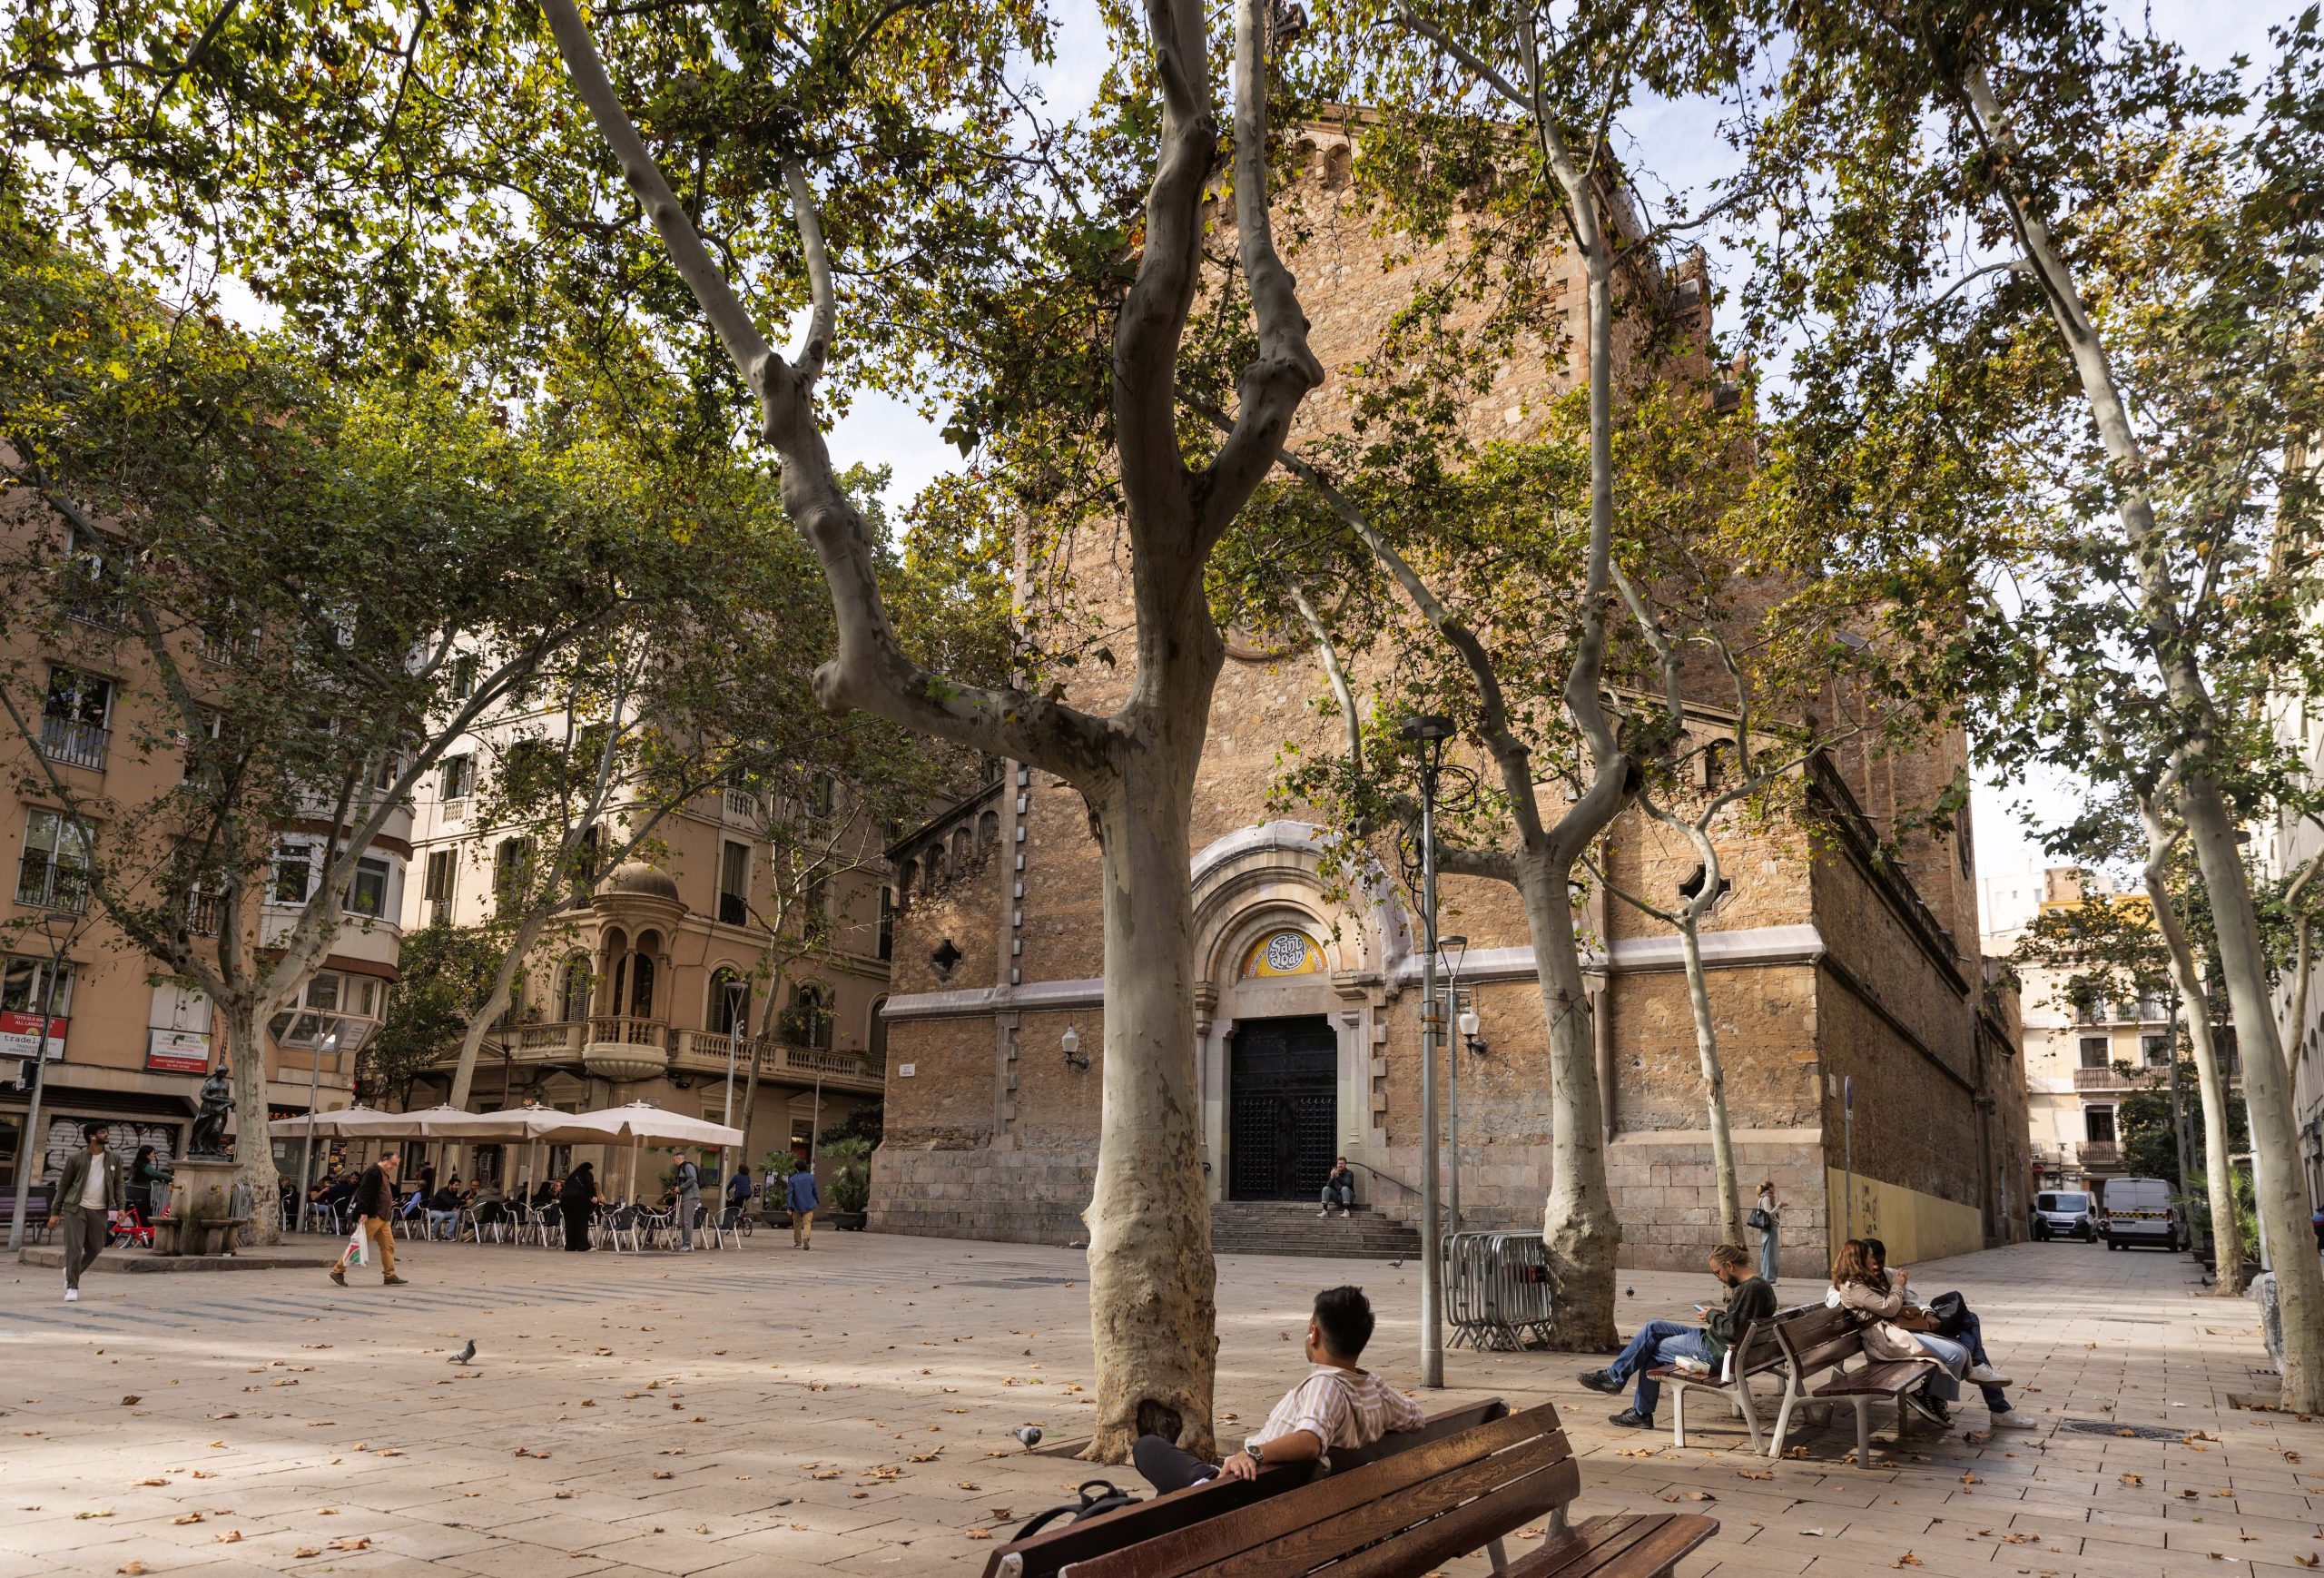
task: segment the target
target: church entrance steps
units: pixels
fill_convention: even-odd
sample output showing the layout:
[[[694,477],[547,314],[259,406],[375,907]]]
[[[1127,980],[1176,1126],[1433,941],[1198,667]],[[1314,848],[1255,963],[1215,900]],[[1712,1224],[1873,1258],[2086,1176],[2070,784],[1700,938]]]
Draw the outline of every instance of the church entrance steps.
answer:
[[[1312,1257],[1381,1259],[1417,1257],[1420,1245],[1416,1229],[1360,1205],[1349,1215],[1318,1218],[1316,1203],[1298,1201],[1226,1201],[1212,1206],[1212,1240],[1215,1252],[1263,1254]]]

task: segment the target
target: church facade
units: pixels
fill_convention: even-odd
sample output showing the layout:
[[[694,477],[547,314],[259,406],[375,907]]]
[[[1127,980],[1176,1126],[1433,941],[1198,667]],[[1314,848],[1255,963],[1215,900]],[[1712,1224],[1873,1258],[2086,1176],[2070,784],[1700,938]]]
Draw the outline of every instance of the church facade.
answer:
[[[1876,1233],[1904,1262],[2024,1237],[2027,1132],[2014,997],[1977,956],[1976,889],[1966,823],[1942,837],[1896,836],[1897,816],[1928,804],[1966,764],[1957,731],[1907,754],[1840,754],[1808,769],[1818,835],[1733,824],[1719,834],[1728,889],[1703,939],[1744,1193],[1768,1179],[1783,1203],[1782,1269],[1819,1276],[1839,1235]],[[897,890],[883,1141],[873,1160],[872,1227],[890,1231],[1065,1244],[1085,1239],[1104,1075],[1099,858],[1079,794],[1050,774],[1009,761],[999,777],[891,848]],[[1325,682],[1311,653],[1256,650],[1231,636],[1196,794],[1190,861],[1198,930],[1197,1030],[1205,1152],[1214,1201],[1313,1200],[1334,1155],[1357,1164],[1359,1200],[1393,1218],[1415,1216],[1420,1158],[1421,967],[1415,915],[1394,884],[1341,893],[1324,873],[1324,828],[1269,814],[1268,794],[1285,744],[1331,750],[1333,727],[1312,705]],[[1613,1193],[1627,1265],[1696,1268],[1720,1235],[1694,1030],[1676,934],[1596,888],[1583,904]],[[1440,1080],[1457,1083],[1458,1143],[1443,1153],[1446,1190],[1457,1168],[1462,1228],[1540,1227],[1549,1176],[1551,1114],[1546,1028],[1530,941],[1514,892],[1479,881],[1443,881],[1441,931],[1468,938],[1443,960],[1481,1022],[1475,1042],[1441,1056]],[[1381,239],[1347,194],[1347,129],[1314,128],[1297,270],[1326,369],[1360,357],[1436,256]],[[1561,344],[1512,361],[1474,418],[1481,429],[1522,438],[1581,372],[1579,348]],[[1682,843],[1632,811],[1601,840],[1597,858],[1618,887],[1669,898],[1697,867]],[[1077,595],[1127,618],[1126,558],[1113,544],[1088,543],[1076,553]],[[1076,704],[1103,709],[1128,683],[1118,675],[1074,686]],[[1705,312],[1699,274],[1668,282],[1678,308]],[[1303,423],[1330,421],[1327,388]]]

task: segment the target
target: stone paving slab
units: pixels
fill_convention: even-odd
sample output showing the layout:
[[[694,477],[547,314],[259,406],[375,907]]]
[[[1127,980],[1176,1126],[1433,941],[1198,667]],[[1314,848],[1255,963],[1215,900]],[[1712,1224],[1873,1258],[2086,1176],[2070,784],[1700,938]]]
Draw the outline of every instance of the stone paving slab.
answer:
[[[768,1235],[717,1254],[579,1257],[527,1247],[413,1244],[398,1254],[410,1287],[331,1287],[317,1269],[93,1279],[81,1304],[62,1306],[53,1272],[12,1266],[1,1276],[0,1574],[433,1574],[444,1578],[691,1578],[696,1573],[975,1572],[1012,1526],[1106,1470],[1020,1449],[1009,1432],[1036,1423],[1054,1445],[1088,1434],[1091,1376],[1083,1262],[1070,1250],[833,1233],[805,1257]],[[1804,1456],[1754,1458],[1738,1420],[1696,1408],[1688,1449],[1605,1423],[1616,1403],[1578,1386],[1585,1356],[1449,1351],[1442,1406],[1487,1395],[1559,1405],[1584,1470],[1580,1514],[1683,1509],[1718,1516],[1722,1531],[1679,1572],[1737,1578],[1904,1572],[2015,1578],[2179,1578],[2182,1574],[2294,1574],[2324,1553],[2324,1435],[2306,1421],[2230,1408],[2227,1396],[2270,1388],[2252,1307],[2206,1296],[2183,1258],[2039,1244],[1915,1267],[1915,1287],[1966,1293],[2034,1431],[1984,1438],[1984,1411],[1971,1401],[1947,1434],[1923,1424],[1897,1443],[1883,1409],[1871,1467],[1854,1467],[1852,1415],[1801,1435]],[[1231,1256],[1221,1258],[1219,1403],[1229,1439],[1259,1419],[1302,1367],[1296,1341],[1313,1290],[1326,1279],[1364,1284],[1381,1315],[1371,1361],[1401,1386],[1416,1375],[1418,1282],[1410,1267]],[[1637,1271],[1622,1276],[1621,1325],[1679,1314],[1712,1291],[1707,1277]],[[1447,1574],[1482,1573],[1482,1558],[1462,1558]],[[476,1362],[447,1363],[473,1336]]]

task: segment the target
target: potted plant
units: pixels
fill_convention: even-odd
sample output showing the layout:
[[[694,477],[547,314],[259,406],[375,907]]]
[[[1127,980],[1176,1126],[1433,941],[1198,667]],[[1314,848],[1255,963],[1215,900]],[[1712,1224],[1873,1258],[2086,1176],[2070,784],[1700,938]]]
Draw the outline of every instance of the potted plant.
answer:
[[[821,1158],[833,1165],[829,1185],[831,1225],[843,1230],[863,1230],[868,1221],[870,1141],[859,1136],[852,1136],[823,1146]]]
[[[761,1205],[762,1218],[770,1228],[785,1228],[791,1227],[791,1216],[787,1205],[786,1183],[797,1165],[795,1154],[786,1149],[769,1152],[762,1160],[760,1175],[762,1180]]]

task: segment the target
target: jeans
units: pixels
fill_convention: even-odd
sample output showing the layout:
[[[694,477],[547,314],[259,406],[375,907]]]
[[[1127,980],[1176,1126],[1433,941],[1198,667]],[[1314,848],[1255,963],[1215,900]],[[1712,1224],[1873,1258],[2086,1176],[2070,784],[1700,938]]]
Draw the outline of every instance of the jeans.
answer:
[[[1762,1231],[1758,1257],[1758,1275],[1772,1286],[1777,1280],[1777,1261],[1778,1257],[1777,1229],[1771,1228]]]
[[[427,1212],[429,1235],[432,1238],[439,1228],[457,1230],[458,1212],[431,1209]]]
[[[1931,1375],[1922,1388],[1930,1396],[1949,1402],[1957,1400],[1960,1395],[1959,1377],[1970,1363],[1969,1350],[1964,1342],[1929,1333],[1914,1333],[1915,1339],[1929,1356],[1937,1359],[1944,1367],[1941,1371]]]
[[[1133,1445],[1132,1460],[1139,1474],[1159,1493],[1167,1494],[1217,1477],[1220,1466],[1196,1457],[1161,1436],[1147,1435],[1140,1436]]]
[[[1651,1419],[1659,1399],[1659,1383],[1646,1372],[1659,1365],[1668,1365],[1688,1356],[1709,1362],[1710,1352],[1707,1329],[1668,1320],[1655,1320],[1641,1327],[1605,1373],[1618,1382],[1637,1376],[1633,1407],[1642,1418]]]
[[[1971,1365],[1990,1365],[1990,1360],[1983,1345],[1981,1321],[1974,1312],[1965,1310],[1961,1328],[1956,1340],[1966,1348]],[[2003,1388],[1993,1386],[1981,1386],[1980,1392],[1990,1414],[2010,1413],[2011,1405]]]
[[[1320,1203],[1327,1209],[1335,1204],[1344,1210],[1353,1208],[1353,1183],[1333,1184],[1328,1182],[1322,1188]]]

